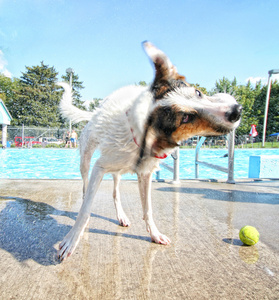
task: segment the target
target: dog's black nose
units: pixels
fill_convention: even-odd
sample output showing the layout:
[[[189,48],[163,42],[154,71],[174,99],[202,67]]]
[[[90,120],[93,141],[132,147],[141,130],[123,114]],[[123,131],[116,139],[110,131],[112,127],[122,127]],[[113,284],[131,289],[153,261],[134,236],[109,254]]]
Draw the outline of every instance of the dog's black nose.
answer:
[[[226,116],[229,122],[234,123],[238,121],[240,119],[242,110],[242,106],[237,104],[235,105],[234,105],[230,111],[226,113]]]

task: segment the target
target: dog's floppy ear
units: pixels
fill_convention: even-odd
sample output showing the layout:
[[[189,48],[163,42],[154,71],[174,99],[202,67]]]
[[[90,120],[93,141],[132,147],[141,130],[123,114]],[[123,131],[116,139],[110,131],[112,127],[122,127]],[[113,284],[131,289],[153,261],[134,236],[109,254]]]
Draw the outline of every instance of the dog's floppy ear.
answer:
[[[178,74],[176,68],[165,54],[151,43],[146,40],[143,45],[145,51],[153,63],[155,68],[155,78],[153,83],[151,87],[151,91],[153,92],[155,100],[158,100],[164,97],[165,94],[172,90],[174,81],[178,81],[180,83],[189,86],[189,85],[185,80],[184,76]]]

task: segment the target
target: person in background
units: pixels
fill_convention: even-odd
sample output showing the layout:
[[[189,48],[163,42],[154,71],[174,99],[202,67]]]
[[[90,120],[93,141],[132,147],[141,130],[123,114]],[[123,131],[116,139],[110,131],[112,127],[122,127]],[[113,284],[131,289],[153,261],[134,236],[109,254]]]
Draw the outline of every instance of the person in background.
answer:
[[[77,146],[77,139],[78,137],[76,132],[74,131],[76,130],[72,130],[71,137],[71,142],[74,148],[78,147]]]
[[[66,135],[65,142],[66,142],[65,147],[66,149],[69,145],[70,149],[71,147],[70,132],[68,131]]]

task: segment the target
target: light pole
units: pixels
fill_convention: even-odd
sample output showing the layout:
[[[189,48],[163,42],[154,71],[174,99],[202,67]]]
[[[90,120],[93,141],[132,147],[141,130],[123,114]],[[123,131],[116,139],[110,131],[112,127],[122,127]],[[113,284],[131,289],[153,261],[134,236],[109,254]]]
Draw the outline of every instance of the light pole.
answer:
[[[279,69],[275,69],[268,71],[269,76],[268,79],[267,91],[266,98],[265,112],[264,119],[263,130],[262,147],[264,147],[266,135],[267,120],[268,114],[269,103],[271,87],[271,76],[274,74],[279,74]]]
[[[70,75],[69,84],[72,92],[72,76],[74,72],[75,71],[71,68],[67,68],[66,71],[66,73]],[[72,123],[70,119],[69,124],[69,131],[71,135],[72,127]]]

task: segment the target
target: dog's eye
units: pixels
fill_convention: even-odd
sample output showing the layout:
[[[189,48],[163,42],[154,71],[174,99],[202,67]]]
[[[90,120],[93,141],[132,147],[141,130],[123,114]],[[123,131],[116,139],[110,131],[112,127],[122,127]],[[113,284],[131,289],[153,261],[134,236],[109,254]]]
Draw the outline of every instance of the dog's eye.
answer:
[[[193,121],[195,117],[195,115],[191,114],[184,114],[182,118],[181,124],[182,123],[186,124],[184,123],[189,123]]]
[[[186,83],[184,81],[180,80],[177,81],[177,86],[180,87],[187,87]]]
[[[196,88],[195,92],[198,97],[202,97],[202,93],[198,90]]]

